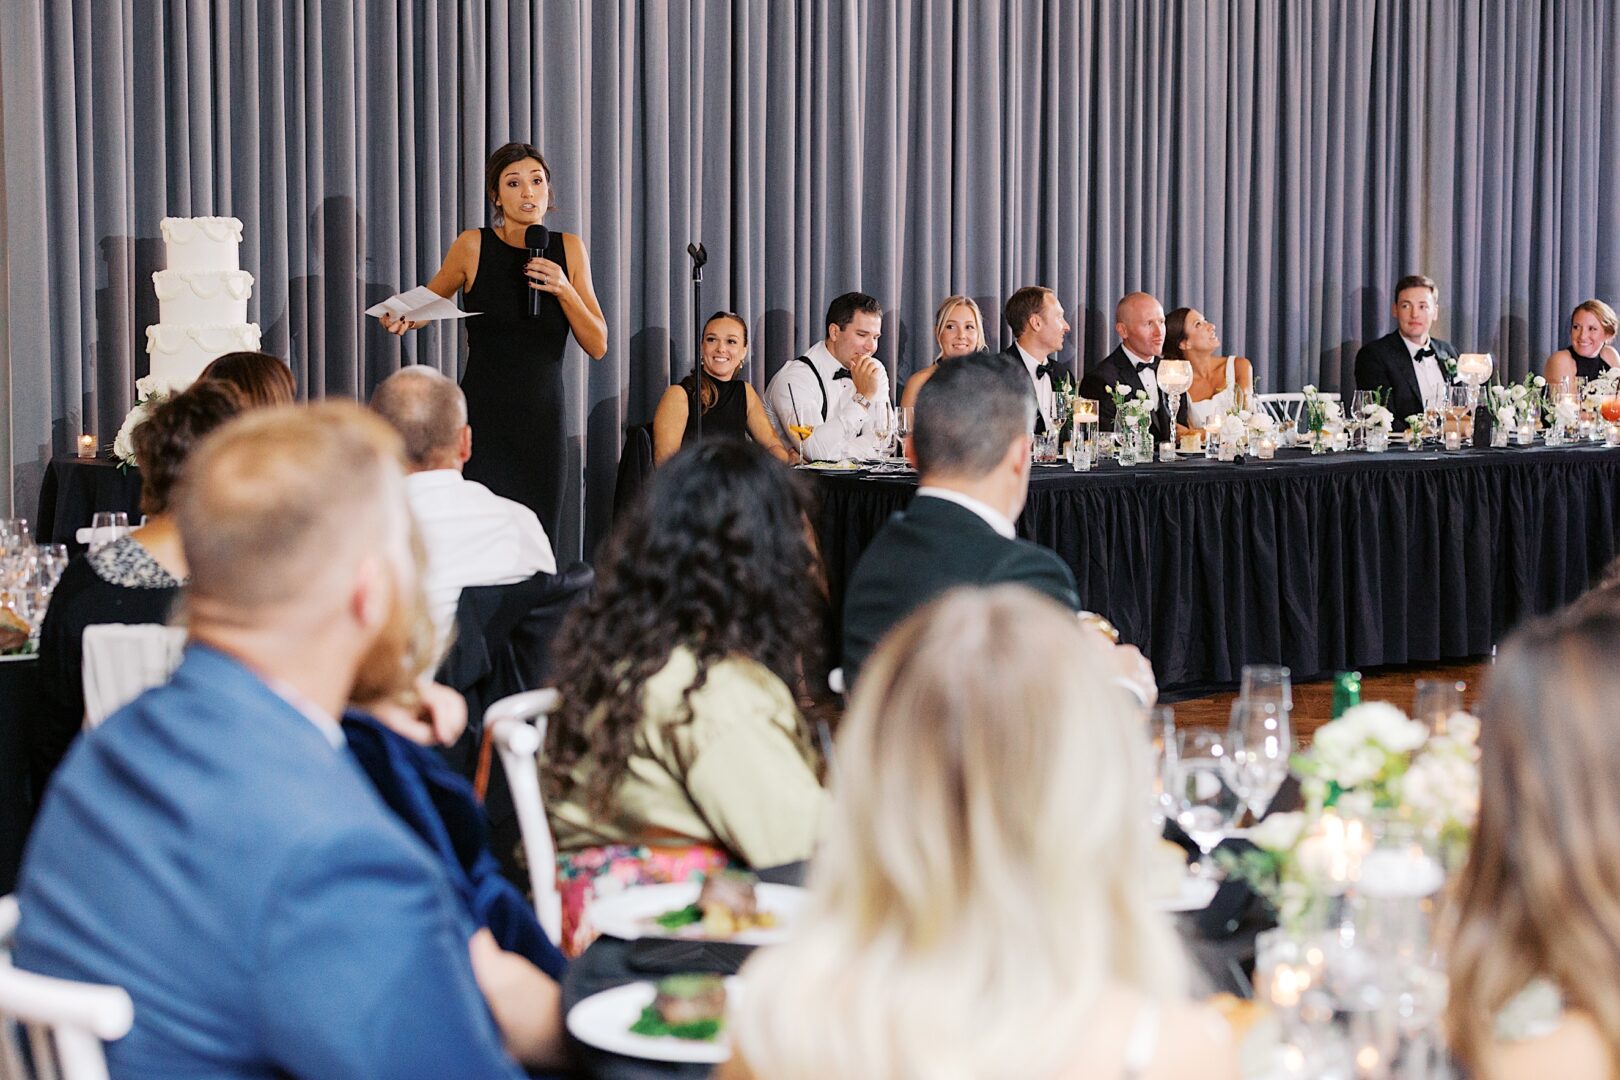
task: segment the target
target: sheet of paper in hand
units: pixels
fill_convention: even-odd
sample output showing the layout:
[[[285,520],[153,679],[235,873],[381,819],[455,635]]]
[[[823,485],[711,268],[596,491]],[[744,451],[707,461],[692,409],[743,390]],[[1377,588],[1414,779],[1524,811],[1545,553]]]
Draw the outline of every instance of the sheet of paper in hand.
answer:
[[[416,321],[433,321],[464,318],[478,313],[461,311],[453,302],[440,296],[425,286],[419,286],[389,298],[365,311],[368,316],[380,317],[386,313],[401,319]]]

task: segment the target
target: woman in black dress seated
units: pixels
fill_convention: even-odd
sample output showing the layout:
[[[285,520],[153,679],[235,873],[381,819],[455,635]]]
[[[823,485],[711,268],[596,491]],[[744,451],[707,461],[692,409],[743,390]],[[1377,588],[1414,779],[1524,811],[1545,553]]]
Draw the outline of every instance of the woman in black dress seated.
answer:
[[[702,436],[750,437],[778,459],[791,462],[792,454],[781,444],[767,416],[761,398],[747,381],[734,379],[748,352],[748,330],[741,316],[728,312],[715,312],[704,325],[701,348],[702,373]],[[695,374],[666,389],[655,414],[653,430],[654,462],[660,466],[686,445],[690,415],[690,397]]]
[[[243,410],[242,394],[234,387],[218,380],[203,380],[158,405],[132,435],[142,486],[141,507],[147,518],[139,530],[71,561],[54,591],[41,629],[39,658],[48,710],[28,727],[36,793],[60,761],[83,722],[85,707],[81,669],[83,632],[87,626],[111,623],[136,624],[168,622],[187,573],[177,524],[169,512],[169,496],[188,454],[204,437]]]
[[[552,208],[551,170],[536,147],[514,141],[494,151],[486,165],[486,193],[492,205],[492,227],[465,230],[457,238],[427,288],[447,299],[462,290],[465,309],[479,314],[465,321],[469,351],[461,384],[475,444],[463,476],[533,509],[553,542],[560,534],[567,458],[562,357],[570,331],[588,356],[599,360],[607,351],[607,327],[593,287],[585,246],[576,234],[545,231],[541,257],[529,257],[528,233]],[[423,323],[402,321],[385,314],[380,321],[390,332],[401,335]],[[530,316],[530,293],[540,293],[538,316]]]
[[[1620,323],[1613,308],[1602,300],[1590,299],[1578,305],[1571,317],[1569,346],[1552,354],[1545,363],[1544,376],[1554,387],[1573,376],[1590,381],[1620,367],[1620,354],[1612,345]]]

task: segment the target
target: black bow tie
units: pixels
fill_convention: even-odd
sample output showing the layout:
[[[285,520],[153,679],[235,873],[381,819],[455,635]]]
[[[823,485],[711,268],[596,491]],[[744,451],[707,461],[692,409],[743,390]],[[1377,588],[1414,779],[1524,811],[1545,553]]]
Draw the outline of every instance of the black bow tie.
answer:
[[[1140,361],[1132,359],[1133,366],[1139,372],[1146,370],[1152,370],[1156,371],[1159,361],[1157,356],[1145,361]]]
[[[1064,366],[1054,361],[1048,360],[1037,365],[1035,372],[1035,378],[1045,377],[1054,382],[1065,372]]]
[[[1416,351],[1413,358],[1415,362],[1420,362],[1424,359],[1430,357],[1436,357],[1436,350],[1431,346],[1426,346]]]
[[[852,372],[847,368],[840,368],[832,377],[834,381],[844,379],[852,379]]]

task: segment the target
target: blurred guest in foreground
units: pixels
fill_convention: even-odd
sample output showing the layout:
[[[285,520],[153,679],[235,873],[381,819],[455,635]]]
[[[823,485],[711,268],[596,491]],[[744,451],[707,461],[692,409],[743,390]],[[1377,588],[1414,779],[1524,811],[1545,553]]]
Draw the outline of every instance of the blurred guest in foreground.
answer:
[[[791,470],[747,443],[721,439],[686,450],[660,472],[635,508],[615,529],[594,596],[570,615],[557,646],[562,706],[549,724],[543,786],[559,853],[565,942],[577,950],[591,934],[579,917],[600,887],[679,880],[733,864],[765,868],[807,859],[819,835],[825,799],[811,733],[797,706],[796,691],[822,643],[823,603],[808,518],[808,496]]]
[[[840,741],[841,777],[824,844],[811,873],[810,897],[790,942],[755,954],[744,969],[748,993],[733,1004],[731,1020],[737,1054],[721,1076],[800,1080],[855,1076],[885,1080],[919,1077],[1236,1078],[1235,1052],[1224,1022],[1186,999],[1187,963],[1169,919],[1155,912],[1144,889],[1153,834],[1146,813],[1147,752],[1135,703],[1123,690],[1097,691],[1110,676],[1107,652],[1063,607],[1024,588],[957,589],[906,620],[875,654],[852,703]]]
[[[982,314],[978,305],[971,297],[959,294],[947,297],[937,308],[934,329],[937,350],[934,362],[913,374],[905,383],[901,399],[901,406],[913,407],[922,388],[938,369],[940,363],[987,349]]]
[[[842,662],[845,681],[853,685],[866,658],[888,630],[940,593],[956,585],[1023,584],[1074,611],[1080,608],[1072,571],[1053,551],[1017,537],[1014,523],[1027,499],[1035,396],[1025,369],[997,355],[982,353],[958,359],[941,368],[919,396],[914,431],[907,452],[919,472],[919,487],[909,507],[886,523],[859,559],[846,590],[842,618]],[[1133,646],[1115,650],[1120,672],[1145,699],[1154,695],[1152,671]]]
[[[1612,782],[1620,770],[1620,743],[1614,722],[1614,703],[1620,696],[1620,611],[1579,604],[1576,609],[1526,626],[1504,643],[1487,681],[1480,709],[1480,812],[1468,859],[1457,885],[1457,914],[1448,956],[1450,990],[1446,1016],[1451,1050],[1476,1080],[1516,1080],[1554,1076],[1564,1080],[1599,1080],[1620,1075],[1620,809]]]
[[[232,385],[242,393],[245,407],[255,408],[294,404],[296,399],[295,382],[288,363],[280,358],[263,352],[241,351],[222,355],[210,363],[199,376],[199,381],[214,380]]]
[[[1613,342],[1620,327],[1620,319],[1611,306],[1599,299],[1590,299],[1577,306],[1571,316],[1568,347],[1554,352],[1545,363],[1544,376],[1553,386],[1573,377],[1591,380],[1601,377],[1620,367],[1620,352],[1614,348]]]
[[[728,312],[715,312],[704,326],[701,343],[702,385],[701,393],[702,437],[752,438],[778,459],[789,462],[793,457],[777,437],[761,398],[747,381],[735,378],[748,354],[748,329],[741,316]],[[654,417],[653,435],[655,464],[662,465],[687,443],[693,374],[664,392]]]
[[[451,379],[429,366],[409,366],[387,378],[375,389],[369,406],[402,436],[409,471],[405,490],[426,550],[425,588],[438,640],[445,641],[454,622],[458,600],[463,587],[519,582],[537,573],[556,573],[556,560],[551,544],[534,511],[520,503],[493,494],[485,485],[464,478],[463,468],[471,456],[474,433],[468,423],[464,392]]]
[[[408,600],[417,590],[398,438],[379,420],[352,405],[325,404],[304,409],[269,409],[238,419],[198,447],[171,499],[190,571],[187,607],[192,641],[173,679],[118,712],[68,756],[44,804],[23,867],[15,961],[22,969],[124,987],[134,1000],[134,1027],[106,1049],[112,1074],[122,1077],[230,1076],[522,1076],[501,1043],[530,1063],[557,1061],[562,1047],[557,987],[529,961],[505,952],[470,918],[430,850],[384,804],[350,756],[337,718],[350,697],[384,696],[399,688],[416,627]]]
[[[132,533],[71,561],[54,592],[40,634],[40,668],[49,708],[26,725],[37,792],[43,785],[84,723],[85,710],[82,664],[82,639],[86,626],[110,623],[167,624],[188,572],[178,526],[171,510],[171,494],[187,458],[204,437],[239,413],[244,403],[237,389],[225,383],[201,381],[159,404],[131,435],[141,478],[141,507],[147,521]]]
[[[1214,323],[1196,309],[1183,307],[1174,310],[1166,318],[1165,340],[1162,352],[1164,359],[1184,359],[1192,363],[1193,383],[1188,392],[1189,416],[1193,428],[1202,428],[1207,417],[1232,412],[1237,408],[1239,393],[1253,392],[1252,366],[1247,359],[1235,355],[1217,356],[1221,343]]]

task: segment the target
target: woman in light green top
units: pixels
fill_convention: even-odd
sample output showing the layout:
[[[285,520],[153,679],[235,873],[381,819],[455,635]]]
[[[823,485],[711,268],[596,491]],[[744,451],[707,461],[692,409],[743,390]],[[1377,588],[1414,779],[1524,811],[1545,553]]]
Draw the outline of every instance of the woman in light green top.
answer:
[[[1519,629],[1503,645],[1487,680],[1480,710],[1480,809],[1468,859],[1457,884],[1456,923],[1449,946],[1448,1035],[1452,1052],[1475,1080],[1609,1080],[1620,1075],[1620,800],[1614,791],[1620,763],[1615,701],[1620,700],[1620,592],[1611,587],[1589,594],[1566,612]]]
[[[590,934],[578,919],[592,895],[629,884],[681,880],[731,864],[762,868],[805,860],[813,852],[826,802],[819,758],[794,693],[821,653],[826,609],[809,522],[809,497],[792,471],[753,445],[716,438],[677,455],[658,475],[612,536],[595,595],[566,623],[557,646],[562,707],[550,722],[542,784],[559,854],[565,942],[577,949]]]

